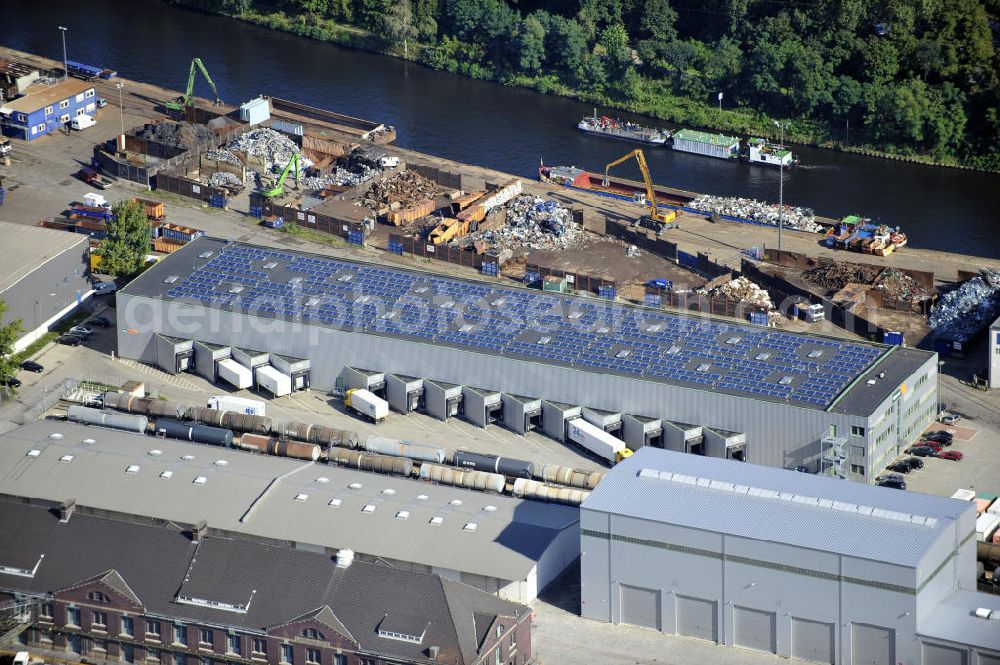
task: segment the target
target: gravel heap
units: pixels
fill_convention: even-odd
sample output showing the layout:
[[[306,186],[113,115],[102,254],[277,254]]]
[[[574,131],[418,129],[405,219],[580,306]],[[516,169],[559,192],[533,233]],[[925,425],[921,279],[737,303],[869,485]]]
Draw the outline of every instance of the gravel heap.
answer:
[[[146,124],[132,132],[133,136],[145,140],[183,148],[191,148],[213,138],[213,132],[204,125],[185,122],[164,121],[155,123]]]

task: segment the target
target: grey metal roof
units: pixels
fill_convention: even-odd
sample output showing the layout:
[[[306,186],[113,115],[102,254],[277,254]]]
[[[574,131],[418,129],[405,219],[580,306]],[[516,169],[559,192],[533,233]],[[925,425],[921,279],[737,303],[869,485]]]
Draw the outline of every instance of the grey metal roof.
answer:
[[[393,267],[268,248],[202,237],[165,259],[125,287],[124,294],[241,312],[258,317],[282,319],[323,327],[401,338],[409,341],[599,373],[609,374],[818,410],[824,410],[878,359],[904,377],[933,354],[917,351],[901,354],[884,345],[773,329],[714,318],[504,286]],[[867,415],[899,386],[881,382],[858,399],[844,400],[841,409],[857,408],[857,415]],[[238,296],[221,287],[236,280],[245,288]],[[163,284],[163,275],[180,275],[175,283]],[[304,305],[305,299],[319,299],[319,305]]]
[[[179,528],[140,524],[76,512],[66,524],[44,507],[0,502],[0,533],[17,533],[20,537],[0,539],[0,561],[37,553],[46,555],[33,578],[0,573],[0,589],[42,593],[68,588],[112,570],[133,590],[148,613],[187,621],[259,631],[312,617],[360,644],[363,649],[412,662],[429,660],[424,652],[431,645],[440,646],[439,663],[470,663],[475,660],[474,625],[476,615],[522,617],[529,609],[438,576],[356,561],[348,568],[338,568],[329,555],[209,536],[196,545]],[[231,584],[255,590],[253,601],[244,613],[175,601],[177,593],[190,569],[202,568],[199,586],[208,597],[223,597]],[[420,645],[378,636],[377,628],[387,613],[422,621],[427,630]]]
[[[1000,653],[1000,595],[964,590],[958,590],[935,604],[929,612],[918,613],[917,632],[921,635],[959,644],[994,650]],[[992,609],[993,617],[988,620],[976,617],[974,613],[977,608]]]
[[[873,486],[786,470],[645,447],[613,468],[584,502],[582,508],[754,539],[780,543],[905,566],[915,566],[944,529],[971,508],[970,502]]]
[[[60,254],[75,247],[80,247],[80,265],[84,266],[84,253],[89,241],[88,237],[57,230],[23,224],[17,224],[0,221],[0,234],[4,239],[4,259],[0,267],[0,292],[6,291],[26,276]]]
[[[4,445],[0,447],[0,494],[61,501],[70,497],[89,507],[191,524],[205,518],[210,528],[265,538],[354,550],[360,553],[510,580],[524,580],[561,531],[578,525],[579,509],[445,486],[405,478],[368,473],[340,467],[152,437],[61,421],[38,421],[4,434]],[[428,524],[432,515],[445,518],[440,526]],[[474,532],[462,528],[469,521],[479,525]],[[26,456],[31,448],[41,451],[37,458]],[[367,503],[376,507],[373,513],[361,512]],[[406,520],[395,516],[402,510],[410,511]],[[129,465],[138,465],[137,473],[125,473]],[[59,461],[66,454],[74,455],[71,462]],[[160,477],[165,470],[173,473],[168,480]],[[193,483],[198,476],[206,478],[204,484]],[[48,438],[54,433],[63,434],[61,439]]]

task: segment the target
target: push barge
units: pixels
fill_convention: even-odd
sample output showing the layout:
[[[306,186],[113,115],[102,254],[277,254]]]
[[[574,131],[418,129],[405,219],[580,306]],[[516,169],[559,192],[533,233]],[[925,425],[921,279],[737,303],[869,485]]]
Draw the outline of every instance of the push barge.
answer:
[[[613,119],[606,116],[597,116],[596,108],[592,116],[584,117],[578,124],[578,128],[584,132],[596,134],[649,145],[664,146],[670,138],[669,132],[640,126],[634,123]]]

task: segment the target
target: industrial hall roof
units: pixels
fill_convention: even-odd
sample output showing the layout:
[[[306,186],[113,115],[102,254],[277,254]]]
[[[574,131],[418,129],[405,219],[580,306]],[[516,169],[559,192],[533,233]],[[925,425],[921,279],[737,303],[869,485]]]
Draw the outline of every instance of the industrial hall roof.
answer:
[[[0,447],[0,494],[57,501],[71,498],[88,507],[191,525],[206,519],[209,529],[249,537],[356,551],[362,554],[514,581],[526,580],[539,559],[563,530],[578,527],[579,513],[576,508],[508,497],[400,477],[367,473],[336,466],[146,436],[123,431],[58,421],[38,421],[4,434],[4,445]]]
[[[916,370],[929,354],[862,342],[787,332],[758,326],[520,288],[502,287],[495,284],[207,238],[201,238],[167,257],[123,289],[126,294],[240,312],[249,315],[407,339],[411,341],[599,373],[613,374],[819,410],[835,407],[839,397],[851,393],[857,378],[875,367],[894,366],[903,377]],[[900,385],[877,380],[854,405],[865,416]]]
[[[152,525],[76,512],[64,523],[46,506],[0,502],[0,532],[18,536],[0,540],[0,565],[33,571],[33,575],[12,574],[0,567],[0,590],[48,594],[98,580],[107,583],[154,616],[262,632],[301,620],[314,619],[364,650],[407,662],[426,661],[429,646],[439,647],[438,662],[473,663],[478,656],[477,623],[480,616],[522,618],[529,609],[437,575],[406,571],[379,564],[355,561],[344,569],[326,554],[210,536],[194,541],[191,534],[175,526]],[[417,643],[378,634],[390,618],[393,625],[418,622],[423,629]]]
[[[788,470],[644,447],[614,467],[585,501],[581,508],[752,539],[779,543],[909,567],[917,565],[942,531],[971,509],[969,502],[911,492],[906,492]]]
[[[73,247],[81,246],[80,263],[83,267],[85,249],[88,245],[88,237],[45,228],[0,221],[0,233],[5,241],[4,260],[0,266],[0,292],[6,291],[30,273],[42,267],[45,263]]]

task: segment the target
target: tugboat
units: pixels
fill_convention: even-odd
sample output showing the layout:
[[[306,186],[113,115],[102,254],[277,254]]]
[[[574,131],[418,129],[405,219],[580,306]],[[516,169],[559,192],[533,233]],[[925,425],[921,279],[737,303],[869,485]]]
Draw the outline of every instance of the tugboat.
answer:
[[[799,163],[798,158],[791,151],[783,146],[770,143],[766,139],[753,137],[747,140],[747,148],[742,156],[744,160],[752,164],[760,164],[787,168]]]
[[[643,127],[631,122],[624,122],[604,116],[598,116],[594,108],[594,115],[583,118],[578,124],[578,129],[590,133],[651,145],[662,146],[666,144],[670,137],[670,132]]]

